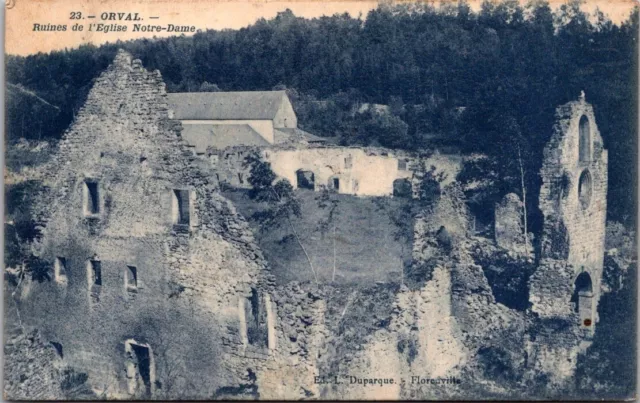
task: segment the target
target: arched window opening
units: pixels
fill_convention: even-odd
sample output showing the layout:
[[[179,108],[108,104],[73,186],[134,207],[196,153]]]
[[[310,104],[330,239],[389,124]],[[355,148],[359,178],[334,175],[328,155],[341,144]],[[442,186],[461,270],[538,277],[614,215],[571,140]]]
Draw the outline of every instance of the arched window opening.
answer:
[[[404,178],[402,179],[398,179],[394,180],[393,185],[393,197],[403,197],[408,198],[412,197],[412,185],[410,179]]]
[[[582,272],[576,279],[574,283],[574,290],[571,301],[574,305],[574,310],[578,313],[580,320],[580,325],[584,327],[591,327],[593,324],[594,315],[593,308],[593,287],[590,275],[586,272]]]
[[[297,183],[297,187],[300,189],[307,189],[314,190],[315,186],[315,176],[313,172],[300,169],[296,171]]]
[[[589,119],[583,115],[580,120],[579,125],[579,162],[586,162],[590,161],[591,157],[591,145],[590,126]]]
[[[587,208],[590,203],[592,191],[592,179],[590,174],[588,170],[582,172],[579,178],[578,189],[578,197],[582,208]]]

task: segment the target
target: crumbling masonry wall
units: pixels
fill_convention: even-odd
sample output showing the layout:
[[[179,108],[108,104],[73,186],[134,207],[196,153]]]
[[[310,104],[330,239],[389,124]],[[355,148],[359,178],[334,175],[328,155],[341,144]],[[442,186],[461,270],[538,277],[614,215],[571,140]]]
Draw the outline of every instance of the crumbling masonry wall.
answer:
[[[544,218],[539,265],[529,281],[531,310],[536,318],[530,323],[527,345],[528,367],[547,376],[551,384],[561,385],[568,381],[575,372],[578,354],[588,347],[599,318],[597,310],[601,292],[605,235],[608,155],[597,127],[592,106],[586,102],[583,93],[578,101],[568,103],[557,108],[552,138],[545,148],[543,165],[540,173],[543,181],[540,193],[539,205]]]
[[[112,64],[95,82],[84,106],[60,143],[58,152],[47,167],[43,182],[50,190],[39,205],[42,234],[36,253],[51,264],[52,276],[55,259],[64,257],[66,280],[31,283],[19,302],[24,324],[41,329],[44,339],[61,343],[65,352],[64,360],[73,367],[86,372],[95,391],[116,398],[128,398],[125,343],[130,338],[151,347],[157,381],[150,387],[155,397],[210,398],[222,386],[243,381],[222,365],[223,329],[236,334],[240,331],[239,301],[255,287],[269,293],[268,271],[246,222],[216,190],[208,164],[195,157],[180,137],[180,123],[168,120],[165,87],[159,72],[148,72],[127,53],[120,51]],[[190,215],[187,224],[175,224],[174,188],[188,190]],[[98,211],[93,215],[86,212],[86,180],[97,183]],[[133,291],[125,287],[128,265],[137,268],[137,286]],[[89,260],[100,262],[101,284],[93,284],[88,265]]]
[[[119,52],[113,64],[97,79],[83,107],[42,177],[49,194],[38,205],[42,235],[34,253],[51,264],[52,281],[26,283],[16,302],[26,327],[40,329],[44,341],[60,343],[64,350],[64,363],[87,373],[94,392],[112,398],[129,398],[128,385],[136,383],[128,371],[127,340],[148,346],[153,358],[154,383],[148,386],[154,398],[208,399],[397,398],[446,398],[451,392],[428,385],[407,387],[396,384],[373,388],[356,385],[322,385],[314,380],[328,370],[358,377],[456,377],[482,360],[482,351],[498,351],[515,369],[527,366],[566,377],[572,373],[577,353],[578,326],[565,326],[577,318],[570,299],[577,276],[583,271],[591,274],[596,305],[600,290],[606,189],[606,155],[589,106],[583,100],[558,108],[559,120],[545,156],[540,206],[545,218],[542,263],[530,281],[533,318],[496,302],[486,276],[470,255],[469,219],[459,186],[445,186],[436,205],[416,219],[413,255],[417,263],[434,263],[420,284],[395,288],[380,283],[367,294],[362,288],[345,289],[349,296],[339,308],[319,285],[290,282],[277,286],[246,222],[231,203],[219,194],[220,173],[241,164],[246,148],[217,165],[199,157],[180,137],[181,124],[168,118],[165,88],[159,73],[149,73],[127,53]],[[405,167],[388,155],[368,155],[364,149],[321,148],[262,150],[278,172],[296,185],[296,169],[319,169],[315,183],[326,185],[336,172],[325,163],[358,166],[357,153],[390,166],[371,188],[358,184],[363,193],[392,193],[392,177]],[[583,115],[591,122],[589,147],[580,147],[577,137]],[[64,262],[64,280],[54,275],[55,261]],[[585,199],[585,182],[580,180],[588,170],[589,199]],[[351,173],[339,172],[340,183],[349,183]],[[526,320],[532,321],[537,333],[526,333]],[[130,288],[131,268],[136,267],[135,288]],[[250,330],[263,330],[262,338],[249,337]],[[291,153],[291,158],[275,157],[273,153]],[[351,327],[339,323],[346,314]],[[366,335],[359,335],[356,328],[367,327]],[[408,164],[406,178],[414,177]],[[387,290],[389,299],[377,299]],[[354,348],[335,350],[343,344]],[[100,267],[99,277],[91,268]]]
[[[597,127],[592,106],[582,97],[577,101],[568,103],[556,109],[556,120],[552,137],[544,151],[544,159],[541,171],[542,183],[539,204],[544,220],[541,244],[542,252],[540,270],[530,281],[532,310],[543,317],[556,315],[575,307],[570,305],[575,280],[583,272],[588,273],[592,284],[593,317],[591,327],[597,322],[596,310],[600,292],[604,254],[604,239],[605,233],[608,155]],[[573,271],[559,279],[556,269],[563,262],[571,267]],[[553,260],[561,263],[544,263]]]
[[[439,154],[425,155],[381,148],[369,147],[349,147],[308,145],[298,144],[294,146],[289,145],[264,147],[250,146],[239,146],[218,150],[210,148],[205,156],[216,170],[216,179],[235,188],[251,188],[249,183],[250,169],[245,163],[246,156],[252,153],[257,153],[266,161],[270,162],[274,173],[280,178],[288,180],[294,188],[308,188],[318,191],[322,189],[334,189],[334,179],[338,180],[338,193],[362,196],[388,196],[397,195],[397,184],[405,179],[410,186],[408,197],[417,189],[417,183],[423,174],[423,170],[435,167],[435,174],[442,173],[444,177],[443,184],[450,184],[455,178],[461,167],[461,160],[459,156]],[[299,183],[299,171],[305,173],[310,181],[305,184]]]

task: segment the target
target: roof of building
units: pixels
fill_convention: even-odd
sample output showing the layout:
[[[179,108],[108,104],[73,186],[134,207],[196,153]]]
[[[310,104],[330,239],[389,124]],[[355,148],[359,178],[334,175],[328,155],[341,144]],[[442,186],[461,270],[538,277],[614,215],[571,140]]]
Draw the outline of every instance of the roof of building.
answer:
[[[234,146],[239,144],[246,145],[264,146],[269,144],[262,136],[247,124],[216,125],[206,124],[183,124],[182,136],[190,145],[195,147],[196,153],[205,153],[208,147],[212,147],[218,149]]]
[[[309,143],[324,143],[330,141],[326,138],[317,136],[305,131],[298,128],[274,128],[275,143],[294,142],[299,142],[301,141]]]
[[[283,98],[287,96],[285,91],[250,91],[246,92],[211,92],[189,93],[168,93],[169,108],[173,110],[175,119],[186,120],[273,120],[281,106]]]

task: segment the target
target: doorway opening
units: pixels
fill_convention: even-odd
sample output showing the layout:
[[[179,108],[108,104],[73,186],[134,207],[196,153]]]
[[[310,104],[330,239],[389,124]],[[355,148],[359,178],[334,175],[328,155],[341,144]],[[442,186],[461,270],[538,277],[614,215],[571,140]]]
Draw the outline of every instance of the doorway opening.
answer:
[[[128,390],[129,394],[138,398],[146,398],[152,396],[155,374],[153,356],[150,347],[146,344],[140,344],[133,341],[128,341],[125,343],[126,363],[126,372],[128,384]]]
[[[587,328],[592,328],[594,319],[593,304],[593,289],[591,277],[587,272],[582,272],[576,279],[574,283],[574,292],[571,300],[574,304],[574,310],[578,313],[580,320],[580,326]]]

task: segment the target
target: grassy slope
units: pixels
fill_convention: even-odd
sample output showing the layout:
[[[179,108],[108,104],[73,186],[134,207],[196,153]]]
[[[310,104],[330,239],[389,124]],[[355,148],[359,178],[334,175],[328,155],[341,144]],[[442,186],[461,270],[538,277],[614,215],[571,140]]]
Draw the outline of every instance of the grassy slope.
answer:
[[[323,208],[319,206],[321,193],[305,190],[296,190],[296,196],[301,201],[302,217],[291,220],[310,258],[321,282],[330,282],[333,274],[334,260],[334,242],[335,250],[336,282],[343,284],[357,283],[361,285],[378,281],[390,281],[399,282],[404,262],[410,260],[412,239],[397,240],[395,234],[398,230],[391,220],[389,215],[398,215],[402,209],[408,208],[408,200],[395,198],[359,197],[344,195],[331,195],[337,202],[334,218],[324,231],[321,227],[321,223],[329,218],[330,204]],[[262,248],[279,283],[284,283],[295,280],[302,281],[313,281],[313,276],[302,248],[291,235],[292,231],[286,221],[278,228],[262,231],[250,220]],[[224,195],[232,200],[241,214],[249,218],[260,206],[248,198],[245,191],[228,191]],[[405,232],[413,226],[413,222],[404,222]]]

